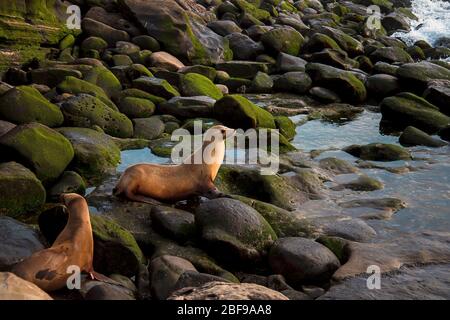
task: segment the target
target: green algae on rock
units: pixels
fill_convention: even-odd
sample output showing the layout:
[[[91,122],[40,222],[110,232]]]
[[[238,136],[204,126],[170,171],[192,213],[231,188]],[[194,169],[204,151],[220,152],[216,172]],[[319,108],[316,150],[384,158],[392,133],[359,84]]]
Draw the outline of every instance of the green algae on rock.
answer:
[[[217,100],[221,99],[224,96],[220,90],[211,80],[204,76],[196,73],[188,73],[181,78],[180,88],[184,96],[207,96]]]

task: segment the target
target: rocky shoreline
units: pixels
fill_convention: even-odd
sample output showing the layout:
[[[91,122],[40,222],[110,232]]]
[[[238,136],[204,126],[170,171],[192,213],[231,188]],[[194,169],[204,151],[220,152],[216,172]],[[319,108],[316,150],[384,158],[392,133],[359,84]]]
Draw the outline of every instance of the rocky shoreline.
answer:
[[[71,0],[82,9],[81,33],[65,27],[67,2],[57,1],[51,6],[40,0],[25,3],[18,0],[16,10],[0,4],[0,216],[0,298],[49,299],[294,299],[337,299],[348,296],[348,291],[361,285],[369,265],[378,265],[392,286],[400,281],[396,271],[406,278],[419,272],[412,267],[422,265],[436,271],[436,278],[445,279],[445,266],[450,262],[449,233],[424,233],[385,240],[368,221],[388,219],[408,204],[396,197],[371,198],[370,193],[385,188],[384,182],[368,175],[362,169],[377,167],[397,175],[418,169],[407,165],[417,159],[411,147],[441,148],[450,142],[450,63],[441,60],[450,57],[450,47],[433,47],[422,40],[410,45],[390,36],[398,30],[409,30],[409,19],[415,19],[408,1],[248,0],[110,0],[98,1]],[[233,128],[280,130],[281,169],[278,175],[264,176],[253,166],[223,165],[216,186],[230,197],[196,203],[186,202],[162,206],[132,203],[112,197],[122,151],[147,148],[160,157],[171,156],[170,134],[179,127],[191,131],[193,120],[203,119],[205,128],[220,123]],[[9,273],[15,263],[52,244],[68,219],[57,199],[61,193],[74,192],[84,195],[92,186],[97,188],[86,196],[90,206],[95,245],[94,268],[121,285],[85,280],[81,291],[75,293],[66,290],[49,295]],[[315,159],[318,155],[295,149],[296,124],[290,117],[296,115],[333,122],[349,121],[369,109],[382,114],[381,131],[399,136],[400,145],[381,143],[347,146],[342,151],[360,160],[357,165],[334,157]],[[341,209],[370,208],[357,217],[335,212],[329,213],[315,203],[326,203],[343,190],[360,195],[358,200],[339,202]],[[375,4],[381,8],[381,29],[369,29],[367,6]],[[443,287],[425,289],[425,297],[449,298]],[[382,167],[394,161],[406,161],[403,168]],[[362,293],[353,298],[372,299],[378,296]],[[420,297],[403,291],[399,298]],[[381,297],[395,297],[395,291]]]

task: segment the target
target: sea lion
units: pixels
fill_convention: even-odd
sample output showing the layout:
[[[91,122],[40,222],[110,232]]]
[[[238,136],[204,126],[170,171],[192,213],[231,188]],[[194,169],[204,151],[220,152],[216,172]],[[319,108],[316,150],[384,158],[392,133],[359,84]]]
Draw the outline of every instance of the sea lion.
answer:
[[[67,224],[64,229],[57,238],[51,248],[39,251],[23,261],[14,266],[12,272],[23,279],[33,283],[45,291],[49,292],[65,288],[67,280],[72,274],[67,272],[70,266],[76,266],[80,268],[80,271],[89,273],[92,279],[96,278],[93,268],[93,259],[94,249],[93,236],[88,207],[86,200],[81,196],[77,194],[63,194],[60,198],[66,207],[69,215]]]
[[[123,174],[113,192],[114,196],[123,196],[133,201],[146,203],[155,204],[155,200],[165,202],[171,202],[189,199],[196,196],[203,195],[207,197],[213,197],[220,193],[214,185],[214,181],[223,162],[225,153],[225,140],[229,138],[235,134],[235,130],[222,126],[214,126],[205,133],[202,147],[195,152],[180,164],[170,165],[148,164],[139,164],[129,167]],[[212,157],[205,162],[203,156],[206,149]],[[200,159],[201,164],[195,162],[196,159]]]

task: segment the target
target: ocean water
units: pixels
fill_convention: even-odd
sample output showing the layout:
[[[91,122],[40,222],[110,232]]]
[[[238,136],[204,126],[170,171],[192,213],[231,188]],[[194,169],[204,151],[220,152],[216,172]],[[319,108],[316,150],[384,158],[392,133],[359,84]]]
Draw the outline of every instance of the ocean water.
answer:
[[[447,0],[412,0],[412,11],[418,18],[418,20],[411,20],[411,31],[407,32],[398,32],[392,35],[396,37],[403,39],[406,43],[411,44],[418,40],[424,40],[432,45],[436,45],[437,40],[442,37],[450,37],[450,2]]]

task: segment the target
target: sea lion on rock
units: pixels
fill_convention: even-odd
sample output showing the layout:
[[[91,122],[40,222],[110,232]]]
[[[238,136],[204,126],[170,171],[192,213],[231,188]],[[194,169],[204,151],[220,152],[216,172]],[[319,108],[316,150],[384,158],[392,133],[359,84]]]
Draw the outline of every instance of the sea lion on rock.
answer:
[[[55,241],[51,248],[39,251],[15,266],[12,271],[21,278],[35,284],[43,290],[48,292],[58,290],[66,287],[68,278],[73,274],[68,272],[70,266],[75,266],[79,267],[81,272],[88,272],[93,279],[96,274],[93,270],[93,257],[94,251],[93,236],[88,207],[86,200],[81,196],[77,194],[62,194],[61,199],[69,214],[68,223]]]
[[[116,187],[113,192],[115,196],[123,196],[133,201],[146,203],[155,204],[155,200],[166,202],[171,202],[189,199],[189,198],[202,195],[208,197],[213,197],[221,194],[214,185],[214,181],[223,162],[225,154],[225,140],[234,135],[235,130],[220,125],[213,127],[206,132],[204,136],[202,148],[193,153],[180,164],[169,165],[149,164],[139,164],[129,167],[121,177]],[[205,160],[205,149],[208,153],[210,159]]]

